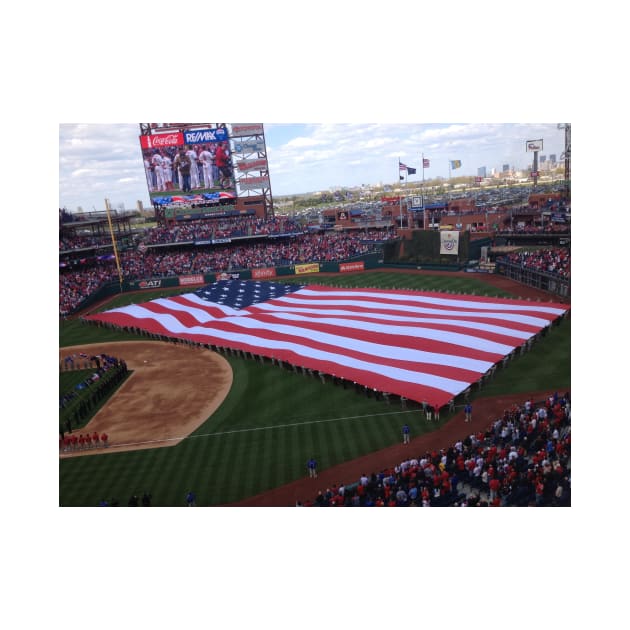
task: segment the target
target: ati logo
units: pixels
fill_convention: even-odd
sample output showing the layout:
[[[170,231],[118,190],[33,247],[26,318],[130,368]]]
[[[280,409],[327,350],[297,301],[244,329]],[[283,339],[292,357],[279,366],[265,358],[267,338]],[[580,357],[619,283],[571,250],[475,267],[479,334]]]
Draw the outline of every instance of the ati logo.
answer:
[[[145,288],[159,288],[161,285],[161,280],[150,280],[148,281],[143,281],[139,282],[139,287],[144,289]]]

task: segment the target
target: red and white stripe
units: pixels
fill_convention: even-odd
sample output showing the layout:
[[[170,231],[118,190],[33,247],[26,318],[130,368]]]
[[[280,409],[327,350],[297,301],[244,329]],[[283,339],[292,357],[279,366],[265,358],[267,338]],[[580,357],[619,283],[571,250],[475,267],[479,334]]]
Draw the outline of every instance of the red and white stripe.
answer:
[[[250,352],[347,379],[369,387],[440,407],[474,383],[494,365],[565,312],[568,307],[558,304],[408,291],[350,289],[311,286],[240,310],[206,301],[192,293],[116,309],[87,317],[121,326],[132,326],[154,333]]]

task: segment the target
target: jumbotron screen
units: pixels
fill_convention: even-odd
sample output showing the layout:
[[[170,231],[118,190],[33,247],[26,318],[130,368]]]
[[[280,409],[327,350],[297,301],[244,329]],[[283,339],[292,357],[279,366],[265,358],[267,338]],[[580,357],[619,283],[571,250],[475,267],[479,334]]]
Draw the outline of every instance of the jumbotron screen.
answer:
[[[153,205],[168,206],[207,202],[211,203],[230,198],[236,198],[236,186],[227,128],[206,126],[186,129],[156,129],[155,133],[139,136],[150,199]]]

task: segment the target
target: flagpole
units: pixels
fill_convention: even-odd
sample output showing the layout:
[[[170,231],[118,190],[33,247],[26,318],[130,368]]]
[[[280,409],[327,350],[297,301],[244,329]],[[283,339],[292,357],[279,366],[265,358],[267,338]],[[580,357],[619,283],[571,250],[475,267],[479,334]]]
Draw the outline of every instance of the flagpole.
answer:
[[[426,215],[423,192],[424,186],[424,163],[425,165],[424,159],[424,155],[422,152],[422,177],[421,194],[421,198],[423,213],[423,229],[427,230],[426,229]]]
[[[408,169],[405,169],[405,187],[404,189],[406,202],[407,202],[406,195],[407,187],[408,179],[407,181],[408,173]],[[408,216],[408,203],[406,208],[407,218],[407,226],[409,229]],[[401,229],[402,227],[402,212],[401,214]]]
[[[400,228],[402,231],[402,194],[399,194],[399,212]],[[401,166],[400,159],[398,161],[399,165],[398,174],[399,182],[399,186],[400,184],[400,164]]]

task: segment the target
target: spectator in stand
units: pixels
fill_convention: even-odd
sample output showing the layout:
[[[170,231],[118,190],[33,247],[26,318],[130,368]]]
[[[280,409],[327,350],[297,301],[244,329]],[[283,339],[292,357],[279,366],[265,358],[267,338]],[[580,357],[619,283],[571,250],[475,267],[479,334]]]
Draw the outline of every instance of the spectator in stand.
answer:
[[[570,276],[570,251],[560,248],[547,249],[534,251],[524,251],[514,252],[496,259],[499,262],[503,261],[519,265],[525,269],[559,276],[568,279]]]
[[[423,506],[470,506],[483,505],[500,506],[517,505],[562,506],[570,504],[570,435],[570,421],[564,413],[532,428],[530,421],[537,411],[524,412],[524,407],[514,406],[489,425],[488,429],[459,440],[451,448],[426,453],[420,457],[407,460],[368,479],[363,473],[356,484],[344,487],[343,500],[332,491],[332,500],[327,493],[315,505],[377,506],[416,505],[420,501]],[[527,449],[511,443],[512,434],[519,425],[528,432]],[[555,449],[551,453],[545,448],[551,436]],[[566,403],[567,397],[558,401],[563,407]],[[462,490],[465,483],[471,490]]]

